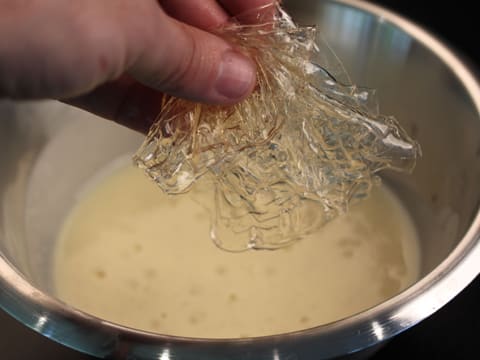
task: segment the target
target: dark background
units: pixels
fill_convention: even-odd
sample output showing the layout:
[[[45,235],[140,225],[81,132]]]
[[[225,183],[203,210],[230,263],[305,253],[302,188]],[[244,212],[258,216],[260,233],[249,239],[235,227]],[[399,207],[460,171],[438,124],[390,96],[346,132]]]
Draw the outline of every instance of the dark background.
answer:
[[[471,360],[480,359],[480,277],[450,303],[428,319],[397,337],[372,358],[375,360],[416,359],[448,359]],[[480,31],[478,27],[480,20],[478,13],[474,8],[477,2],[464,0],[459,1],[385,0],[372,1],[404,15],[435,34],[468,60],[472,66],[480,70]],[[88,360],[92,358],[77,353],[53,343],[18,324],[0,311],[0,359],[12,360],[49,359]]]
[[[436,35],[445,42],[480,65],[480,42],[479,40],[480,32],[478,27],[480,18],[477,9],[478,0],[470,0],[436,1],[413,0],[372,0],[371,2],[383,6],[407,17]]]

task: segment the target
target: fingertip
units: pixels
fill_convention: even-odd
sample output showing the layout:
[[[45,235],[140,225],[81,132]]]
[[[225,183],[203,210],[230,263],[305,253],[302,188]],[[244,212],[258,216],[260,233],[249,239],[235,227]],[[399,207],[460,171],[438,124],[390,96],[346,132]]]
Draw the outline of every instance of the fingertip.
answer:
[[[256,82],[256,67],[253,61],[245,55],[236,50],[225,40],[213,34],[167,17],[159,23],[155,33],[161,35],[162,42],[156,36],[144,42],[142,48],[136,50],[143,55],[137,57],[128,73],[144,84],[164,93],[198,102],[221,105],[227,105],[234,104],[244,99],[252,92]]]
[[[225,104],[230,104],[235,103],[244,99],[253,91],[256,81],[256,67],[253,61],[245,55],[233,50],[227,50],[222,56],[218,71],[218,74],[214,84],[213,101]]]

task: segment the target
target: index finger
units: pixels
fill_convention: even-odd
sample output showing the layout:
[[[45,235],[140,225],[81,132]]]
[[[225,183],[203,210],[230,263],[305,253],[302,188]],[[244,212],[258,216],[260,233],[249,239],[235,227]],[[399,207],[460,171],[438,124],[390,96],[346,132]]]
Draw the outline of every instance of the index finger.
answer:
[[[219,0],[223,7],[233,16],[243,23],[252,24],[270,21],[275,13],[276,8],[274,5],[280,2],[279,0]]]
[[[216,0],[202,0],[198,1],[186,0],[163,0],[159,3],[165,11],[171,16],[178,20],[199,28],[206,30],[214,29],[227,22],[229,17],[228,15]]]

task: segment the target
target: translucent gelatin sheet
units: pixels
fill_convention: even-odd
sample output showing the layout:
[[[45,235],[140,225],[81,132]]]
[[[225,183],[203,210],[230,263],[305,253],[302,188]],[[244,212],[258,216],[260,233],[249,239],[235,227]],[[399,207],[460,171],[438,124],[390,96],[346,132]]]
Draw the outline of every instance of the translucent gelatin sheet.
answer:
[[[335,59],[326,45],[317,45],[315,27],[296,25],[280,7],[275,5],[273,17],[264,9],[258,9],[259,16],[269,14],[261,25],[243,25],[235,22],[215,31],[218,35],[228,40],[254,60],[258,68],[258,84],[253,94],[239,105],[227,107],[206,105],[168,96],[164,96],[162,110],[133,160],[168,194],[180,194],[189,191],[202,176],[208,176],[214,190],[212,204],[206,204],[212,211],[211,237],[219,247],[232,251],[251,249],[276,249],[299,239],[317,229],[336,216],[346,211],[350,203],[366,197],[377,180],[376,174],[383,169],[412,171],[420,149],[392,117],[378,114],[376,102],[370,91],[341,83],[336,78],[347,78],[346,74],[331,75],[332,69],[325,66],[328,61],[336,72],[341,67]]]

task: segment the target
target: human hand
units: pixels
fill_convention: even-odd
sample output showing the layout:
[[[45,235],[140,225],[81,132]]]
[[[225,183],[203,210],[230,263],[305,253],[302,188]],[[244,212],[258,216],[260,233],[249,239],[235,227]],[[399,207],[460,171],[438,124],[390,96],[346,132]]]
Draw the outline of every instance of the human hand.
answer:
[[[159,111],[162,92],[198,101],[216,104],[232,104],[245,98],[253,89],[255,82],[255,66],[249,59],[237,52],[225,41],[207,31],[227,22],[229,17],[273,2],[273,0],[89,0],[74,1],[54,0],[0,0],[0,96],[21,99],[56,98],[141,131],[146,131]]]

